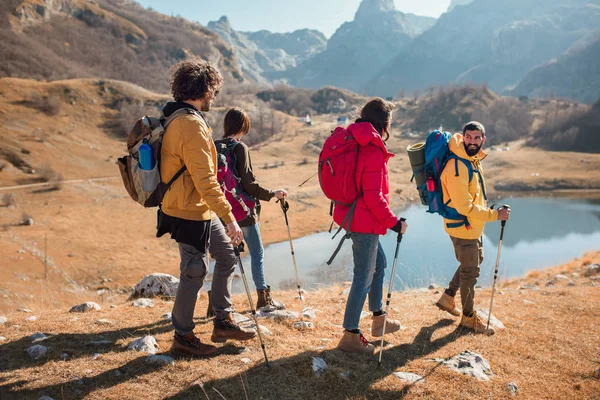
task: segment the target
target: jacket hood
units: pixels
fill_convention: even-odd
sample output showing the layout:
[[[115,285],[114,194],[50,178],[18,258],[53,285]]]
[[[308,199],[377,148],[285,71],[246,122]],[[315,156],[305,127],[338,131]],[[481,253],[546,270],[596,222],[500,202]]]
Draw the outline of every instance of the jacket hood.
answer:
[[[458,157],[469,160],[473,162],[477,160],[481,161],[488,155],[481,148],[475,156],[470,156],[468,155],[464,146],[464,141],[463,137],[461,133],[455,133],[452,137],[448,143],[449,149],[452,153],[456,154]]]
[[[196,111],[198,111],[195,107],[188,103],[182,102],[178,102],[172,101],[174,102],[168,102],[163,109],[163,114],[165,118],[167,118],[176,111],[183,108],[190,108]]]
[[[384,142],[381,136],[369,122],[357,122],[349,125],[347,129],[352,135],[359,145],[362,147],[372,144],[382,149],[386,155],[394,156],[388,152]]]

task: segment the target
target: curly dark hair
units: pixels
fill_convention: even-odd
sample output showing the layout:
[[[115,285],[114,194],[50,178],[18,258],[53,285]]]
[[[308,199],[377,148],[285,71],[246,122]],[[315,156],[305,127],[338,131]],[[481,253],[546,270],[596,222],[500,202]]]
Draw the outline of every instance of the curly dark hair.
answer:
[[[222,76],[216,68],[212,66],[209,62],[198,57],[193,57],[181,61],[171,68],[171,79],[170,83],[171,91],[175,101],[195,100],[204,99],[208,95],[215,97],[221,89],[223,82]]]
[[[382,137],[385,142],[389,139],[389,133],[388,131],[392,114],[394,108],[394,104],[381,98],[374,98],[366,103],[360,111],[360,118],[355,121],[358,122],[368,122],[372,124],[375,129]]]

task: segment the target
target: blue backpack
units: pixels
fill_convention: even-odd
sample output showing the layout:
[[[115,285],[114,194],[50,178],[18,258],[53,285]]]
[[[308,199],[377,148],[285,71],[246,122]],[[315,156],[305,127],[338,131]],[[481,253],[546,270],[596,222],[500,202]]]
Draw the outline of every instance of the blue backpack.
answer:
[[[422,198],[428,207],[427,212],[439,214],[446,219],[455,220],[460,222],[446,224],[448,228],[456,228],[464,225],[467,229],[471,228],[467,217],[462,215],[454,208],[448,206],[451,200],[449,198],[444,204],[441,178],[440,180],[443,169],[450,160],[454,160],[456,176],[459,176],[458,162],[462,162],[467,168],[469,176],[469,183],[472,179],[475,172],[478,174],[484,197],[487,200],[484,184],[479,171],[474,169],[470,161],[459,157],[450,151],[448,144],[453,135],[448,132],[442,132],[437,130],[430,133],[427,138],[425,145],[425,163],[422,169],[426,178],[425,183],[417,187]]]

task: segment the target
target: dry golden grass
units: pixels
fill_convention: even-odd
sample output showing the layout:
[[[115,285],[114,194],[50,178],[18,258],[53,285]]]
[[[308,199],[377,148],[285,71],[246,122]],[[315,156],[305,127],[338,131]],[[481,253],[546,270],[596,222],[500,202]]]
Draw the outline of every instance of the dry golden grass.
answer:
[[[378,369],[376,358],[345,354],[334,348],[342,333],[341,324],[346,296],[340,295],[342,288],[335,287],[307,293],[305,304],[296,299],[293,291],[275,293],[276,298],[285,302],[290,310],[299,311],[308,306],[317,310],[316,330],[300,332],[292,328],[290,322],[262,321],[274,335],[265,337],[272,368],[266,369],[258,340],[243,343],[235,342],[223,346],[216,357],[207,360],[177,359],[174,366],[156,367],[145,363],[145,354],[127,351],[127,346],[136,336],[155,335],[163,354],[168,352],[172,335],[171,324],[160,316],[172,309],[172,302],[157,300],[153,309],[135,309],[123,297],[102,303],[103,311],[71,315],[67,309],[34,309],[32,313],[40,318],[34,322],[23,321],[29,314],[12,311],[7,314],[9,322],[0,328],[0,334],[8,339],[0,347],[0,399],[38,398],[45,394],[57,399],[98,399],[177,398],[204,399],[203,388],[211,399],[219,399],[218,391],[227,399],[245,399],[244,387],[250,399],[421,399],[494,399],[511,398],[507,388],[508,382],[515,382],[520,389],[518,399],[597,399],[600,392],[600,355],[598,345],[600,334],[600,288],[596,282],[583,276],[583,262],[600,262],[600,251],[566,265],[542,271],[535,279],[526,278],[504,282],[495,298],[495,314],[507,327],[491,337],[473,334],[459,328],[456,322],[432,305],[440,294],[425,290],[394,293],[392,299],[393,313],[407,329],[387,336],[382,368]],[[446,367],[427,359],[451,357],[466,349],[479,353],[489,361],[494,375],[488,383],[456,374]],[[29,335],[40,331],[51,337],[42,343],[50,349],[47,356],[38,361],[30,361],[22,351],[31,345]],[[414,372],[425,377],[423,384],[406,385],[391,374],[396,371]],[[581,274],[573,279],[577,286],[567,286],[566,281],[558,281],[554,287],[544,287],[545,281],[558,273],[571,274],[575,272]],[[330,367],[323,376],[316,377],[311,369],[312,357],[323,357]],[[209,340],[212,323],[198,318],[196,331],[202,340]],[[476,303],[485,309],[489,303],[490,289],[477,291]],[[236,295],[233,302],[241,312],[248,307],[244,295]],[[361,327],[369,339],[370,317],[361,320]],[[542,285],[540,290],[518,290],[525,283]],[[100,326],[94,322],[102,318],[114,321],[114,326]],[[204,310],[206,300],[203,295],[197,306],[199,316]],[[100,346],[87,344],[97,340],[109,340],[111,344]],[[349,380],[339,374],[350,373]],[[97,360],[92,359],[95,353],[101,354]],[[251,359],[247,365],[242,358]]]

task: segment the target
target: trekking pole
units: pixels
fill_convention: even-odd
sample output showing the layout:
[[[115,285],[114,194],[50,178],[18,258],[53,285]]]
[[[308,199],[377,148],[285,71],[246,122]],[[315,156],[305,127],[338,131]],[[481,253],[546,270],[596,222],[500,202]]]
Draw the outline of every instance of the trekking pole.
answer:
[[[496,283],[497,281],[501,251],[502,246],[504,229],[506,224],[506,219],[501,222],[501,229],[499,242],[498,247],[497,257],[495,267],[490,305],[486,330],[490,329],[489,328],[492,314],[492,309]],[[499,209],[505,208],[509,209],[510,207],[507,205],[502,205]]]
[[[299,183],[298,187],[301,187],[314,177],[319,173],[317,172],[300,184]]]
[[[263,340],[255,309],[253,303],[246,276],[244,270],[241,259],[240,250],[244,252],[244,246],[242,241],[238,247],[234,246],[234,251],[237,258],[243,281],[247,295],[251,311],[256,327],[256,328],[267,367],[270,368],[269,360],[266,352],[266,348]]]
[[[398,233],[397,237],[397,241],[394,258],[387,295],[386,304],[386,309],[384,315],[383,333],[382,334],[380,348],[378,363],[378,368],[380,367],[382,358],[384,342],[384,338],[387,320],[388,313],[391,299],[391,294],[393,289],[393,285],[395,274],[399,249],[400,244],[403,236],[402,233]],[[404,221],[407,219],[401,218],[400,221]]]
[[[294,267],[297,286],[300,300],[305,301],[303,296],[302,291],[300,284],[298,272],[293,245],[290,228],[287,213],[289,209],[289,203],[284,199],[280,199],[276,202],[279,202],[281,207],[284,214],[288,235],[293,263]]]

